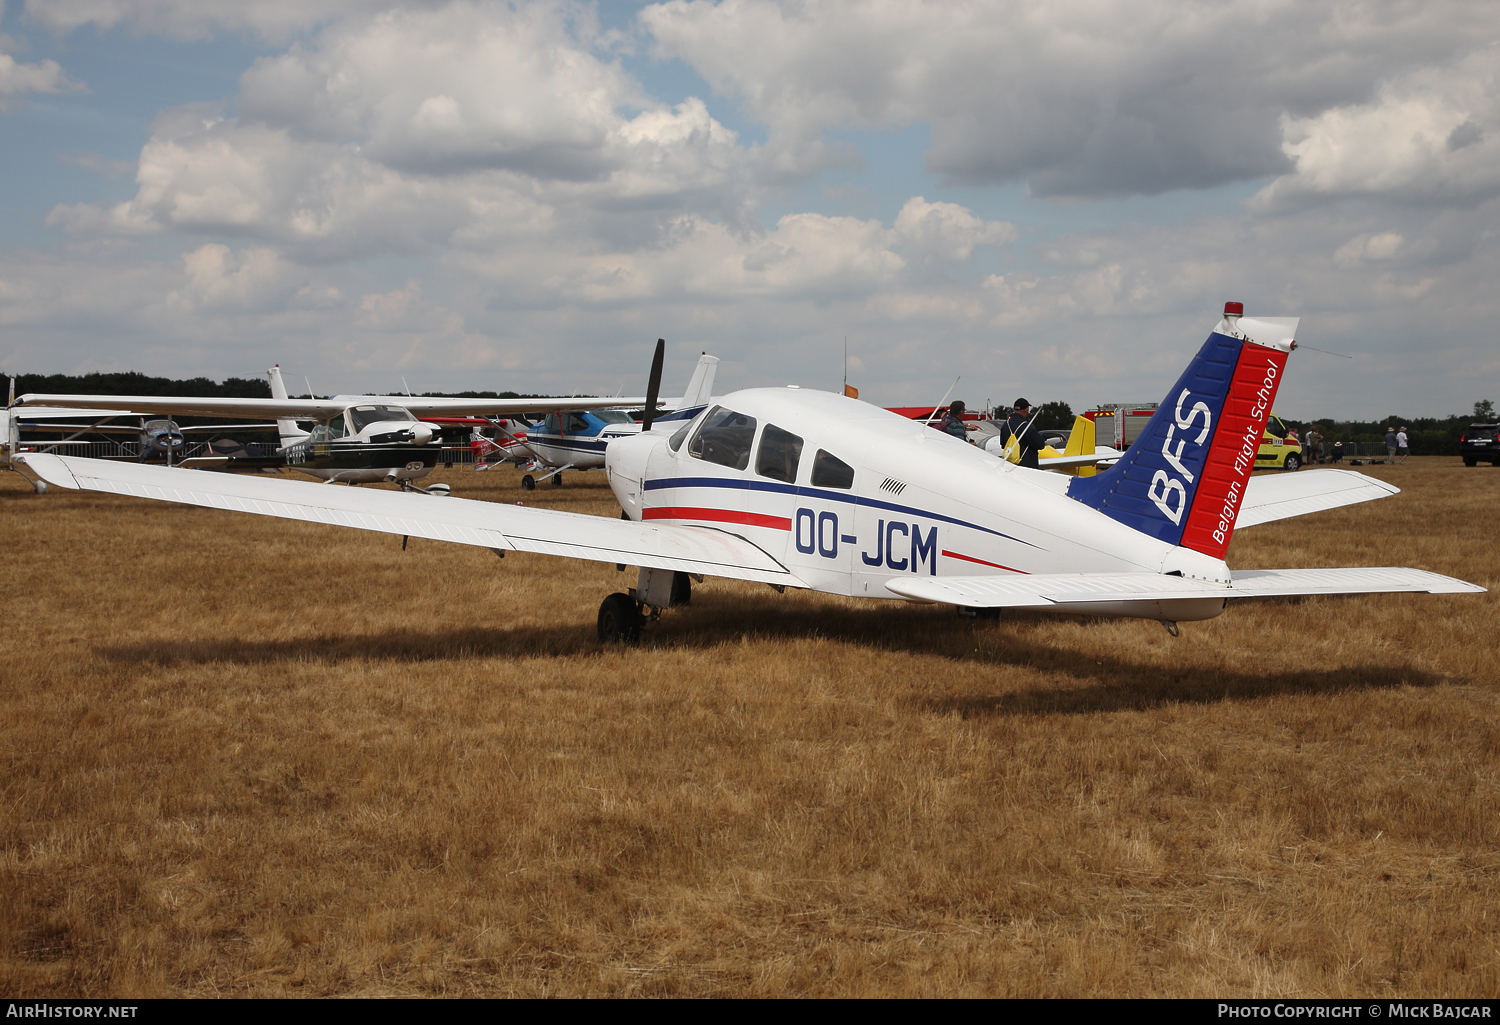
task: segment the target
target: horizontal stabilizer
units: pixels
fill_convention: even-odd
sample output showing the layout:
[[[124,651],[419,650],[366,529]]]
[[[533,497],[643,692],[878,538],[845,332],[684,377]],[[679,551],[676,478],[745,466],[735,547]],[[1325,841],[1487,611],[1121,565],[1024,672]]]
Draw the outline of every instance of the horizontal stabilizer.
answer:
[[[1236,600],[1302,596],[1404,592],[1447,593],[1483,593],[1486,589],[1454,578],[1411,568],[1345,568],[1329,569],[1246,570],[1234,573],[1230,585],[1146,572],[1090,575],[1066,574],[932,578],[898,578],[885,582],[886,589],[910,599],[978,608],[1026,608],[1068,611],[1067,606],[1186,600]]]
[[[1095,465],[1101,462],[1108,462],[1120,459],[1125,454],[1121,451],[1105,446],[1100,446],[1090,453],[1051,457],[1039,454],[1039,468],[1046,470]]]
[[[1254,476],[1248,482],[1235,526],[1241,528],[1386,497],[1399,493],[1400,489],[1393,485],[1351,470],[1319,469],[1292,474],[1284,473]]]
[[[763,550],[737,535],[713,528],[630,521],[470,500],[297,481],[275,480],[121,462],[30,453],[17,457],[33,475],[60,487],[95,491],[472,545],[501,551],[515,550],[792,586],[806,586]]]

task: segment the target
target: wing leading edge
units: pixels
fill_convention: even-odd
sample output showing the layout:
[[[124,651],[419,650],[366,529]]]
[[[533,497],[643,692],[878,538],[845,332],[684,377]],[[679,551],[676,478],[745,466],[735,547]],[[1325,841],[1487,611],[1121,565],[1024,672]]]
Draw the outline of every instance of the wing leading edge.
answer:
[[[806,586],[775,559],[742,537],[713,528],[638,522],[452,498],[334,486],[318,483],[260,479],[86,458],[29,453],[16,458],[34,474],[53,485],[445,541],[505,551],[521,551],[792,586]]]

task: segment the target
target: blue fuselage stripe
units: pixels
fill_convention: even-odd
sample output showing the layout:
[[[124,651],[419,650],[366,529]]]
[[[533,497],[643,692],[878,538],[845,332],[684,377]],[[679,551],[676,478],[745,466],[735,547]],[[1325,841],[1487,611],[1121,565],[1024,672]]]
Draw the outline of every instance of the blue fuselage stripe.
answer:
[[[701,477],[647,479],[644,485],[646,491],[679,488],[712,488],[768,492],[824,500],[923,517],[969,528],[1017,542],[1041,550],[1039,546],[996,530],[967,521],[910,506],[901,505],[839,491],[769,482],[730,478]]]

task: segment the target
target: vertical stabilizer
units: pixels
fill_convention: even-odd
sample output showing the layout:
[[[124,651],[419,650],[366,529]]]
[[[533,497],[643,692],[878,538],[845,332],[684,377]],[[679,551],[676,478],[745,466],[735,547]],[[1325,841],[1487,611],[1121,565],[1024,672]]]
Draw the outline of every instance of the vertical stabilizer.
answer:
[[[700,357],[686,391],[676,409],[681,410],[707,405],[710,400],[719,359],[704,353]]]
[[[282,448],[306,439],[310,434],[300,429],[295,419],[277,418],[277,424]],[[290,399],[278,363],[267,371],[273,399],[280,401]]]
[[[1114,466],[1091,478],[1075,478],[1069,485],[1068,495],[1147,535],[1223,560],[1267,421],[1294,340],[1297,318],[1243,318],[1241,303],[1227,303],[1225,315],[1128,451]]]
[[[1085,416],[1077,416],[1070,432],[1064,453],[1065,456],[1074,456],[1093,455],[1096,448],[1096,430],[1094,422]],[[1090,477],[1096,475],[1098,469],[1093,466],[1078,466],[1071,471],[1075,476]]]

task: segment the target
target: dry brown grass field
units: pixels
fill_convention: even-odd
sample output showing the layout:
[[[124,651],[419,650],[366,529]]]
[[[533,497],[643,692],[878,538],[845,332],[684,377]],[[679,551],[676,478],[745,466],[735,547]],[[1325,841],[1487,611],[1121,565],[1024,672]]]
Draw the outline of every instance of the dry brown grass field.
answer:
[[[975,622],[944,608],[855,601],[710,580],[631,651],[599,646],[593,621],[602,596],[633,583],[634,570],[418,541],[383,535],[56,489],[36,497],[16,474],[0,474],[5,642],[0,669],[0,992],[13,996],[742,995],[777,996],[1493,996],[1500,992],[1500,619],[1496,596],[1384,596],[1239,606],[1172,639],[1160,624],[1022,616]],[[1234,568],[1409,564],[1500,588],[1500,471],[1429,457],[1373,471],[1406,489],[1391,499],[1241,531],[1229,552]],[[569,474],[566,487],[522,493],[514,471],[441,473],[461,496],[618,515],[602,475]]]

